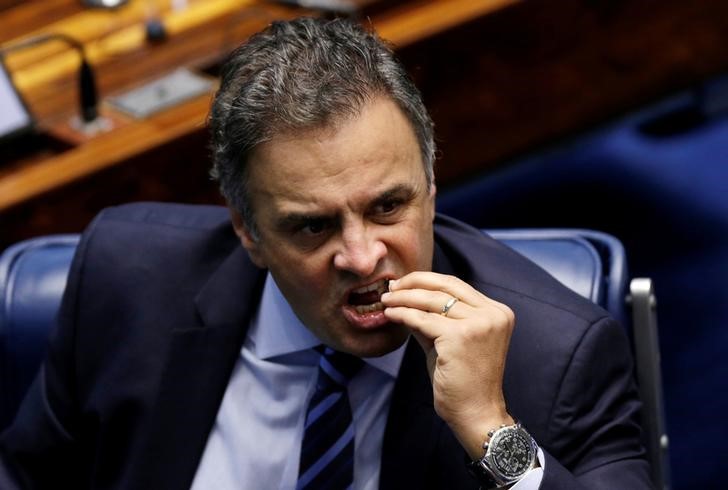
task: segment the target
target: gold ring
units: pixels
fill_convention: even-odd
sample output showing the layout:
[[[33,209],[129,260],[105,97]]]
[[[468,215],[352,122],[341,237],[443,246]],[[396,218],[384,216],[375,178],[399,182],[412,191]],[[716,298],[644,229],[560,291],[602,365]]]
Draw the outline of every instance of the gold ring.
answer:
[[[448,315],[449,311],[454,305],[458,300],[457,298],[453,297],[442,307],[441,314],[441,315],[446,316]]]

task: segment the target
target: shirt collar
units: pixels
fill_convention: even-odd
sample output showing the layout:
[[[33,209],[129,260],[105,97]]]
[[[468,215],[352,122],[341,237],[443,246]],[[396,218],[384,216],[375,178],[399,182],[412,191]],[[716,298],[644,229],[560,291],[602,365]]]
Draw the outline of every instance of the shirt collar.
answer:
[[[302,351],[316,347],[322,343],[297,317],[269,272],[266,278],[258,312],[252,321],[247,337],[246,344],[259,359],[269,359]],[[368,364],[396,378],[405,350],[407,341],[401,347],[383,356],[362,359]]]

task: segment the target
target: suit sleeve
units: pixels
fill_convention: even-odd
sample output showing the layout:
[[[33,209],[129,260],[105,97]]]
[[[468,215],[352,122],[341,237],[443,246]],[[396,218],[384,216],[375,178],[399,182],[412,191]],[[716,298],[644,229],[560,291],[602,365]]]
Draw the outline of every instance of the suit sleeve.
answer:
[[[623,328],[611,318],[603,318],[590,326],[577,346],[560,385],[551,415],[547,447],[544,451],[546,460],[544,476],[540,488],[544,490],[559,489],[586,489],[593,490],[622,488],[637,489],[650,489],[649,470],[641,440],[639,420],[641,407],[634,382],[633,367],[628,341]]]
[[[94,223],[80,242],[69,273],[69,277],[59,313],[57,327],[51,332],[46,358],[25,397],[13,422],[0,437],[0,480],[3,489],[15,489],[55,488],[61,482],[68,488],[84,488],[81,475],[87,473],[77,465],[86,458],[80,457],[83,452],[80,435],[81,417],[76,390],[75,345],[75,326],[77,295],[82,281],[84,260]]]

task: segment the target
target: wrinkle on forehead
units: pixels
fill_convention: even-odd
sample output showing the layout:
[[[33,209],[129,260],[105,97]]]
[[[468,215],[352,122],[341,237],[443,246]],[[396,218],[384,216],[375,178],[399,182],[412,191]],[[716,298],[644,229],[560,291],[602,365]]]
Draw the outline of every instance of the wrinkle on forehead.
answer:
[[[380,97],[363,107],[358,117],[345,118],[334,125],[301,131],[280,134],[257,148],[251,158],[250,190],[260,198],[259,202],[277,208],[288,205],[317,206],[342,205],[342,199],[352,203],[362,201],[394,184],[405,184],[418,188],[425,185],[426,180],[418,142],[409,122],[393,101]]]

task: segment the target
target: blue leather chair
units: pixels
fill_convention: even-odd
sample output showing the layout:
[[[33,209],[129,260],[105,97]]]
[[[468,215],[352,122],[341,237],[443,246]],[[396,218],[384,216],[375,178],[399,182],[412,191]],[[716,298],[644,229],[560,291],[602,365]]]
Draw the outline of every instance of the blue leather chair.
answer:
[[[637,378],[644,405],[643,424],[645,431],[645,442],[652,467],[652,478],[657,489],[669,488],[669,475],[667,465],[667,438],[665,434],[654,295],[650,279],[634,279],[629,282],[624,249],[616,237],[590,230],[556,229],[488,230],[489,234],[534,261],[571,289],[605,308],[630,329],[636,360]],[[0,258],[0,431],[10,423],[43,358],[48,331],[53,327],[73,254],[79,239],[78,235],[55,235],[26,240],[8,248]]]
[[[22,399],[35,376],[45,354],[45,345],[50,329],[54,326],[73,255],[79,239],[79,235],[53,235],[24,241],[7,248],[0,257],[0,430],[4,429],[11,421]]]

